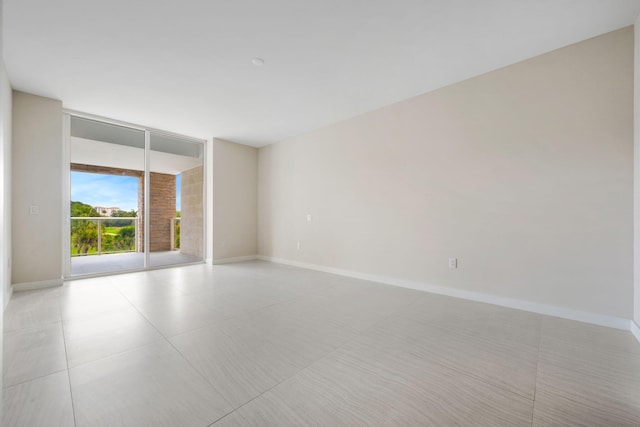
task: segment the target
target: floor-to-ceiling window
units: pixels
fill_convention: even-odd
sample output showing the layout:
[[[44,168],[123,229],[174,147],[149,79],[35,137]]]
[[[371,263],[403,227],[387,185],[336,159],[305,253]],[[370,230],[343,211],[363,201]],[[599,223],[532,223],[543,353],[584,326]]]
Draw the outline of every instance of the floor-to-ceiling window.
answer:
[[[178,137],[151,132],[150,145],[149,231],[150,266],[154,267],[199,261],[203,259],[203,156],[203,144],[191,141]]]
[[[204,185],[203,176],[204,142],[158,131],[69,114],[65,117],[67,130],[69,174],[69,213],[65,225],[68,231],[65,251],[69,253],[65,273],[68,277],[109,273],[197,262],[204,260]]]

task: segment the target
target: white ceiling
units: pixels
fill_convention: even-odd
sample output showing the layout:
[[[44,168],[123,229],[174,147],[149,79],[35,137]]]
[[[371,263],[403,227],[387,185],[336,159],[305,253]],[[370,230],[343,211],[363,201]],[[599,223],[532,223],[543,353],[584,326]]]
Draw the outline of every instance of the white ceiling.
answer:
[[[182,0],[178,1],[132,0],[89,1],[85,0],[4,0],[4,28],[5,60],[12,86],[17,89],[62,100],[67,108],[202,138],[213,136],[256,146],[276,142],[566,45],[632,24],[640,11],[640,0],[291,0]],[[263,67],[252,66],[251,58],[265,58]]]
[[[71,136],[70,141],[70,162],[80,164],[143,171],[145,167],[144,150],[129,146],[79,138]],[[160,173],[176,175],[203,164],[201,158],[180,155],[152,150],[150,154],[150,171]]]

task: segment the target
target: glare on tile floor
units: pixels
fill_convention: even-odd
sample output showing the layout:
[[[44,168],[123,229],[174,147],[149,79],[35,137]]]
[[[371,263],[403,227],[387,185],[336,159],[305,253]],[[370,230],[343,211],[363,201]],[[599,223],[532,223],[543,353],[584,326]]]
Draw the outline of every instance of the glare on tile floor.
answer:
[[[202,426],[271,425],[485,425],[490,426],[591,424],[640,426],[640,345],[628,332],[313,271],[256,261],[229,265],[199,265],[73,281],[60,288],[15,294],[5,313],[3,425],[55,426],[160,425]]]

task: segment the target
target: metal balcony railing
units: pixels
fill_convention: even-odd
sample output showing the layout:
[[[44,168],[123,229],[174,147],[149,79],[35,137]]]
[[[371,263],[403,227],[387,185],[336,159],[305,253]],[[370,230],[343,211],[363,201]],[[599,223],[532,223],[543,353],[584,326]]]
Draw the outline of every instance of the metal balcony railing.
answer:
[[[180,218],[176,217],[171,219],[171,225],[170,223],[171,231],[171,251],[180,249]]]
[[[71,257],[77,256],[98,255],[131,252],[135,252],[139,236],[140,224],[140,218],[136,217],[71,217]],[[133,232],[130,231],[133,225]]]
[[[142,229],[140,217],[71,217],[71,257],[121,253],[142,251],[138,243],[140,238],[139,233]],[[171,250],[180,250],[180,218],[172,218],[170,224],[170,232]]]

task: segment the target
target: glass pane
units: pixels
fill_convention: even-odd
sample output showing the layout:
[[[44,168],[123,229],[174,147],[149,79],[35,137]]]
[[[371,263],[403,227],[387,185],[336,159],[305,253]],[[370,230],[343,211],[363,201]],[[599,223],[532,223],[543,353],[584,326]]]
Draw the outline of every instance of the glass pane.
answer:
[[[144,268],[143,204],[144,200],[144,131],[123,127],[72,116],[70,146],[71,196],[70,246],[71,250],[71,275],[104,273]]]
[[[173,136],[151,133],[150,142],[150,222],[149,227],[150,267],[181,264],[202,261],[204,256],[203,251],[203,144]]]

